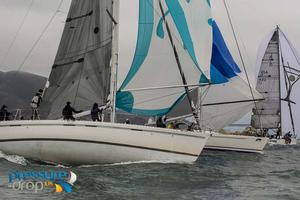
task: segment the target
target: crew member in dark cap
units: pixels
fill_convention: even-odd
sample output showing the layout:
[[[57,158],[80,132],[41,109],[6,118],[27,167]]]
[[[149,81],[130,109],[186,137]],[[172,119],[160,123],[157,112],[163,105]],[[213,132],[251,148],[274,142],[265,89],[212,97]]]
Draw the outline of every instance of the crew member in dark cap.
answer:
[[[99,109],[99,107],[97,103],[94,103],[92,108],[91,111],[91,117],[93,121],[102,121],[101,117],[103,109]]]
[[[8,113],[7,106],[6,105],[3,105],[0,110],[0,121],[7,121],[11,118],[8,117],[12,114],[9,112]]]
[[[78,111],[74,109],[71,105],[71,102],[68,101],[66,104],[66,105],[63,109],[62,113],[64,121],[65,120],[70,120],[74,121],[76,119],[73,116],[73,112],[75,113],[79,113],[83,111]]]

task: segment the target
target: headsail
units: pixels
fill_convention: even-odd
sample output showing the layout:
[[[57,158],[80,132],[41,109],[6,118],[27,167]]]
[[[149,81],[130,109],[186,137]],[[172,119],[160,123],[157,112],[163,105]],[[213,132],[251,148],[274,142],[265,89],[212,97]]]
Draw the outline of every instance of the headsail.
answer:
[[[60,44],[49,79],[49,88],[45,91],[44,100],[41,109],[46,117],[47,115],[49,119],[56,119],[61,117],[61,111],[66,101],[70,101],[77,109],[88,110],[93,103],[98,101],[99,105],[106,103],[110,87],[110,65],[112,37],[112,22],[107,12],[113,13],[113,0],[73,0],[69,12]]]
[[[128,9],[127,2],[120,1],[120,32],[128,33],[120,35],[119,62],[119,69],[122,70],[130,68],[130,69],[117,94],[117,107],[131,113],[150,116],[166,114],[173,107],[182,100],[185,94],[181,76],[178,69],[174,55],[173,48],[166,32],[159,4],[161,2],[165,13],[166,19],[170,27],[174,41],[188,85],[196,85],[209,82],[203,73],[207,68],[209,62],[211,49],[211,24],[210,26],[211,10],[210,5],[207,0],[194,1],[178,0],[131,0],[130,14],[128,14]],[[129,16],[129,20],[122,24],[122,20],[128,19]]]
[[[281,81],[281,96],[282,102],[281,100],[282,132],[283,134],[289,132],[289,131],[293,134],[300,136],[300,128],[297,122],[300,121],[299,105],[300,103],[298,94],[300,90],[300,57],[298,53],[292,44],[280,28],[279,30],[280,49],[281,55],[281,64],[282,68],[281,72],[282,76]]]
[[[217,24],[214,20],[212,23],[213,29],[213,48],[212,53],[210,75],[213,84],[207,87],[201,88],[201,97],[197,96],[197,91],[193,91],[193,94],[195,105],[197,104],[198,98],[201,98],[201,116],[200,118],[202,129],[208,129],[218,130],[234,122],[242,117],[252,109],[253,105],[252,97],[249,86],[240,76],[241,71],[233,58],[219,29]],[[189,113],[187,109],[187,102],[184,101],[174,109],[171,113],[172,116],[185,115]],[[255,99],[262,98],[260,94],[254,90],[254,95]]]

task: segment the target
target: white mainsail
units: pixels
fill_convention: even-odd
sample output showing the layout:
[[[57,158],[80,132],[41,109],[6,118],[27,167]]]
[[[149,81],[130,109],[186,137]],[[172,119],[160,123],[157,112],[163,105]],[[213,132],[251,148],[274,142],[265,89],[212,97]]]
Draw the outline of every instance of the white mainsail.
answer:
[[[296,91],[300,91],[300,86],[298,83],[300,72],[300,57],[296,50],[288,39],[286,35],[282,32],[280,28],[276,28],[268,35],[261,45],[258,56],[257,64],[260,69],[258,76],[257,86],[257,90],[264,96],[265,100],[258,104],[258,110],[254,109],[254,114],[252,117],[252,125],[256,128],[275,129],[279,129],[282,134],[289,132],[296,135],[300,129],[295,122],[300,120],[299,115],[296,108],[299,103]]]
[[[272,36],[268,44],[267,48],[261,61],[261,65],[260,70],[258,75],[258,79],[256,89],[263,95],[265,100],[256,104],[256,108],[254,108],[251,123],[253,127],[258,128],[266,128],[275,129],[280,127],[281,120],[280,117],[281,106],[280,105],[281,100],[280,99],[281,95],[280,94],[280,67],[278,31],[275,31]]]
[[[182,79],[167,32],[160,6],[161,5],[172,35],[188,85],[197,85],[209,82],[202,71],[207,71],[210,58],[212,34],[212,29],[210,24],[211,12],[210,4],[205,0],[196,1],[174,0],[133,0],[130,9],[131,14],[128,14],[128,6],[126,2],[120,1],[120,22],[126,19],[126,26],[120,26],[120,32],[127,33],[120,35],[119,56],[119,70],[130,69],[117,94],[117,107],[131,113],[151,116],[162,115],[170,111],[170,109],[183,99],[185,92]]]
[[[61,117],[61,111],[67,101],[70,101],[75,108],[82,110],[89,110],[92,104],[96,102],[101,105],[106,103],[110,87],[110,66],[112,38],[112,22],[107,12],[112,12],[112,0],[99,1],[95,0],[91,1],[73,0],[71,4],[61,41],[49,79],[49,86],[44,95],[44,101],[41,107],[41,113],[45,116],[42,118],[57,119]]]

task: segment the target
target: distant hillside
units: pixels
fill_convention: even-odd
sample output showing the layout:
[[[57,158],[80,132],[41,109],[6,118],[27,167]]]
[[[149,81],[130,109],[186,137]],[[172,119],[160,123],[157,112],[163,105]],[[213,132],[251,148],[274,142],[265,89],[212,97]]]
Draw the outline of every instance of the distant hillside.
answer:
[[[26,109],[30,109],[30,103],[33,96],[40,88],[44,88],[47,79],[44,77],[24,72],[11,71],[9,72],[0,72],[0,106],[4,104],[7,105],[9,110],[14,110],[18,108]]]

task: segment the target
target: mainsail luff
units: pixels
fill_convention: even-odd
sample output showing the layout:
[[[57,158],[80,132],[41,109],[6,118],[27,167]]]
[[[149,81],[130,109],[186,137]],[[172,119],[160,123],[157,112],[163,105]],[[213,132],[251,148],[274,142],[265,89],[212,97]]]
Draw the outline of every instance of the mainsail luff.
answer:
[[[41,107],[43,118],[56,119],[61,117],[61,110],[67,101],[72,102],[74,107],[83,110],[88,110],[95,101],[101,105],[106,103],[109,94],[110,82],[110,68],[112,41],[112,24],[106,10],[112,13],[112,0],[107,1],[97,0],[73,0],[71,4],[61,41],[49,79],[49,85],[44,95],[44,101]]]
[[[280,120],[278,129],[280,134],[282,135],[282,106],[281,99],[282,101],[281,93],[282,95],[281,86],[281,61],[280,63],[281,58],[283,58],[281,53],[280,46],[280,39],[279,30],[279,26],[277,26],[276,29],[276,33],[278,44],[277,43],[278,59],[277,57],[278,61],[278,70],[279,80],[278,78],[279,86],[278,84],[279,95],[280,111],[279,110],[280,114],[279,113],[280,117]],[[260,118],[259,120],[261,120]],[[283,62],[282,63],[283,65]]]
[[[106,10],[109,15],[111,19],[113,24],[112,39],[112,50],[111,69],[111,76],[110,95],[111,113],[110,117],[111,122],[115,122],[116,118],[116,100],[117,84],[118,64],[118,60],[119,40],[119,23],[118,25],[119,17],[119,7],[120,3],[119,0],[114,0],[112,1],[113,5],[113,11],[112,15],[108,10]]]

